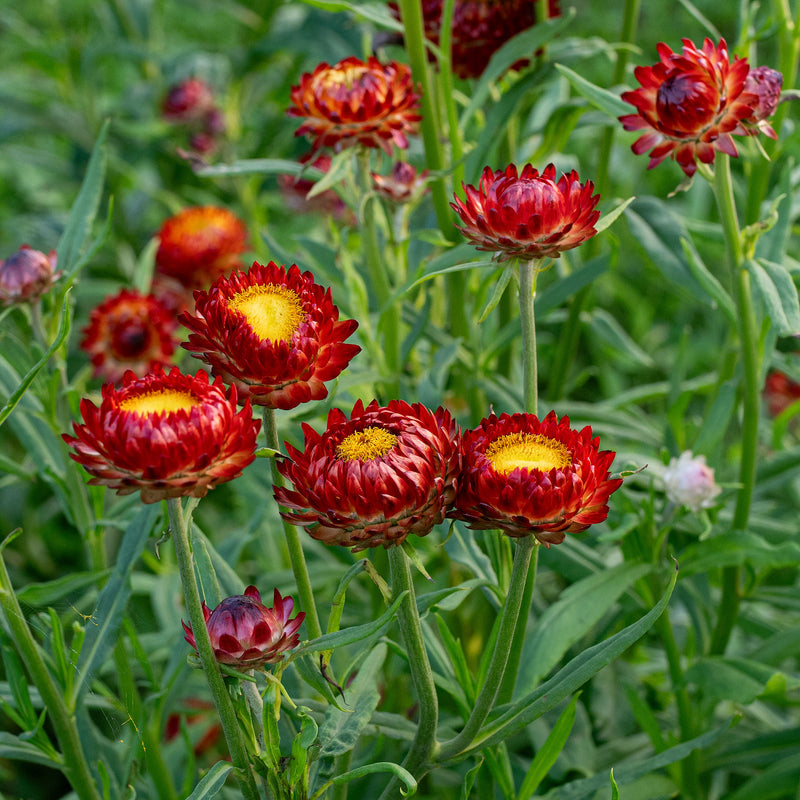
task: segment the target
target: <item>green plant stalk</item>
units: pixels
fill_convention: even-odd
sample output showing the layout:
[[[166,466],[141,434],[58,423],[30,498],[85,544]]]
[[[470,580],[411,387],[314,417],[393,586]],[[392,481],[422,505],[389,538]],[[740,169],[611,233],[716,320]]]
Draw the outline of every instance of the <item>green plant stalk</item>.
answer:
[[[174,545],[185,602],[198,653],[220,720],[242,793],[247,800],[259,800],[259,794],[234,707],[215,657],[207,628],[196,578],[189,534],[189,521],[184,514],[180,498],[169,498],[167,502],[171,534]]]
[[[412,681],[419,704],[419,718],[417,731],[410,750],[402,766],[416,778],[426,771],[436,748],[436,736],[438,721],[438,697],[428,656],[424,641],[411,572],[409,560],[401,546],[391,546],[388,551],[392,591],[393,597],[407,593],[398,610],[398,623],[407,654]],[[399,797],[400,785],[398,779],[393,778],[382,795],[382,800]]]
[[[315,639],[322,635],[322,631],[306,562],[302,546],[296,526],[282,519],[285,538],[289,552],[291,566],[298,589],[301,609],[306,614],[305,623],[310,638]],[[275,409],[264,408],[263,417],[267,447],[280,452],[280,444],[277,432]],[[273,486],[283,486],[283,479],[277,469],[277,461],[272,457],[271,462]]]
[[[102,800],[93,777],[79,736],[74,709],[68,709],[65,703],[62,690],[48,670],[39,648],[26,622],[16,596],[3,559],[0,553],[0,603],[5,615],[7,627],[33,681],[40,693],[49,718],[57,737],[62,753],[62,771],[80,800]]]
[[[450,740],[441,745],[438,756],[440,761],[446,761],[456,756],[471,745],[490,712],[493,706],[502,682],[508,658],[515,635],[533,551],[536,544],[536,538],[531,535],[516,540],[516,547],[509,589],[503,609],[495,647],[485,680],[476,699],[472,712],[460,733]]]
[[[450,146],[450,159],[453,166],[453,186],[460,186],[464,180],[464,164],[460,163],[463,156],[463,146],[454,93],[452,69],[452,23],[455,4],[454,0],[444,0],[440,28],[439,46],[443,57],[439,60],[439,68],[440,82],[447,121]]]
[[[736,304],[744,376],[742,434],[742,453],[739,475],[739,487],[732,525],[734,530],[744,530],[748,523],[755,481],[759,412],[759,360],[757,331],[749,275],[744,265],[741,235],[733,193],[729,156],[721,154],[716,162],[713,187],[724,232],[729,265]],[[719,616],[711,639],[710,650],[711,654],[720,654],[724,652],[738,615],[740,598],[739,591],[739,566],[723,567],[722,593]]]
[[[522,332],[523,378],[524,408],[527,413],[538,414],[538,368],[535,319],[534,312],[536,278],[542,263],[541,258],[520,262],[520,316]]]

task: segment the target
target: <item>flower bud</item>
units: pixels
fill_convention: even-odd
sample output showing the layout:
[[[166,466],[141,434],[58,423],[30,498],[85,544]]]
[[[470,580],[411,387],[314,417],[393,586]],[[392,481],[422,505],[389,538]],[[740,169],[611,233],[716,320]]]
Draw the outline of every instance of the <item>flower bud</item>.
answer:
[[[688,450],[683,452],[679,458],[672,458],[663,476],[665,489],[668,500],[677,505],[683,505],[695,512],[715,506],[715,499],[721,492],[720,487],[716,485],[714,478],[714,470],[707,465],[705,456],[693,456],[692,452]]]
[[[57,279],[61,276],[61,272],[56,272],[57,256],[55,250],[50,251],[49,256],[26,245],[22,245],[19,250],[4,261],[0,262],[0,303],[5,306],[21,303],[35,303],[41,296],[49,291]]]

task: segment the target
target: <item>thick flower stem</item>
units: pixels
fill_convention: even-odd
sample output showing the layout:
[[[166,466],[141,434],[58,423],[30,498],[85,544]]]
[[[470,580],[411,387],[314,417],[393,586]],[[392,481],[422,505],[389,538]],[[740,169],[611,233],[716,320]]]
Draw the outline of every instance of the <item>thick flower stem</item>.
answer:
[[[741,234],[734,200],[729,157],[721,154],[715,166],[713,185],[724,233],[736,304],[744,375],[743,396],[742,449],[739,477],[740,488],[737,497],[732,526],[734,530],[743,530],[747,527],[755,482],[759,411],[759,364],[758,337],[749,276],[744,263]],[[739,567],[732,566],[723,568],[723,581],[719,615],[709,648],[712,654],[720,654],[724,652],[738,615],[739,605]]]
[[[424,774],[434,753],[438,720],[438,700],[432,672],[425,645],[414,590],[409,561],[401,546],[392,546],[388,550],[392,591],[393,597],[408,592],[398,610],[398,622],[403,642],[407,652],[412,681],[419,704],[419,718],[417,732],[409,752],[403,764],[404,768],[416,777]],[[400,783],[394,778],[382,795],[381,800],[400,797]]]
[[[288,549],[292,569],[298,589],[301,609],[306,614],[305,622],[308,633],[310,639],[318,638],[322,632],[309,574],[300,538],[296,527],[283,519],[283,528]],[[263,418],[267,446],[279,452],[280,448],[274,409],[264,408]],[[283,479],[277,469],[277,464],[274,457],[271,461],[273,486],[283,486]]]
[[[238,776],[242,793],[247,800],[259,800],[259,793],[231,698],[214,655],[205,620],[195,572],[189,533],[190,520],[185,517],[180,498],[172,498],[167,500],[171,534],[174,545],[187,610],[198,653],[219,717],[234,767]]]
[[[525,591],[533,550],[537,543],[534,536],[531,535],[517,539],[511,578],[508,592],[503,610],[494,651],[485,680],[476,699],[472,712],[463,729],[457,736],[441,745],[439,752],[439,761],[445,761],[454,757],[471,745],[493,706],[502,682],[509,654],[513,644],[519,614]]]
[[[62,755],[62,771],[80,800],[101,800],[101,796],[90,770],[79,734],[74,710],[67,707],[63,691],[49,671],[42,656],[42,652],[35,640],[26,622],[16,596],[3,559],[0,553],[0,605],[3,610],[7,627],[29,673],[42,698],[50,722],[56,734]]]
[[[527,413],[538,414],[538,374],[536,342],[536,332],[534,310],[536,277],[541,265],[541,260],[534,259],[520,262],[520,314],[522,330],[524,408]]]

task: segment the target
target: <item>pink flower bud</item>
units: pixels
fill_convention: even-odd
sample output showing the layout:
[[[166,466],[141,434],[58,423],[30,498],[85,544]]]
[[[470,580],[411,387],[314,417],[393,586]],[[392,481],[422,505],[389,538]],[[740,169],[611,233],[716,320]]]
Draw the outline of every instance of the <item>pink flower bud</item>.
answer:
[[[683,505],[695,512],[715,506],[715,499],[721,492],[720,487],[716,485],[714,478],[714,470],[707,465],[705,456],[693,456],[692,452],[688,450],[683,452],[679,458],[672,458],[663,476],[665,489],[668,500],[677,505]]]

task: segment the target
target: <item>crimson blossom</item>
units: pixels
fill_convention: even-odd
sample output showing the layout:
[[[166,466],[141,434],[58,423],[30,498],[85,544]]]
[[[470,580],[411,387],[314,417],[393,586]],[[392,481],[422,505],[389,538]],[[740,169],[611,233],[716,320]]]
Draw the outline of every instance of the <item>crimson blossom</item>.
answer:
[[[717,46],[707,37],[699,50],[690,39],[683,39],[682,54],[675,53],[663,42],[657,46],[661,62],[649,67],[638,67],[633,71],[642,88],[622,93],[622,99],[635,107],[636,113],[619,117],[626,131],[642,130],[646,132],[631,146],[637,156],[650,149],[648,169],[655,167],[668,157],[673,158],[687,176],[693,176],[697,169],[697,161],[707,164],[713,163],[716,150],[735,157],[738,153],[731,134],[748,135],[748,129],[743,123],[754,116],[759,106],[759,96],[746,85],[750,68],[746,59],[737,57],[731,62],[726,42],[722,38]]]
[[[613,451],[599,451],[599,438],[593,438],[590,426],[578,431],[571,429],[568,416],[559,421],[554,411],[540,421],[534,414],[492,415],[462,436],[463,463],[454,507],[449,516],[468,522],[470,528],[483,530],[498,529],[515,538],[532,535],[545,546],[562,543],[566,533],[578,532],[606,519],[608,512],[607,498],[622,485],[622,479],[609,477],[609,468],[615,456]]]
[[[329,412],[326,430],[321,435],[304,423],[305,445],[302,451],[287,444],[288,459],[279,462],[278,469],[293,487],[275,487],[275,498],[287,511],[281,513],[287,521],[304,527],[312,537],[327,544],[352,547],[354,552],[370,547],[399,545],[411,534],[425,537],[443,519],[453,499],[459,468],[458,427],[448,411],[441,408],[433,412],[421,405],[393,399],[386,408],[373,401],[366,408],[360,400],[356,403],[349,418],[337,408]]]

